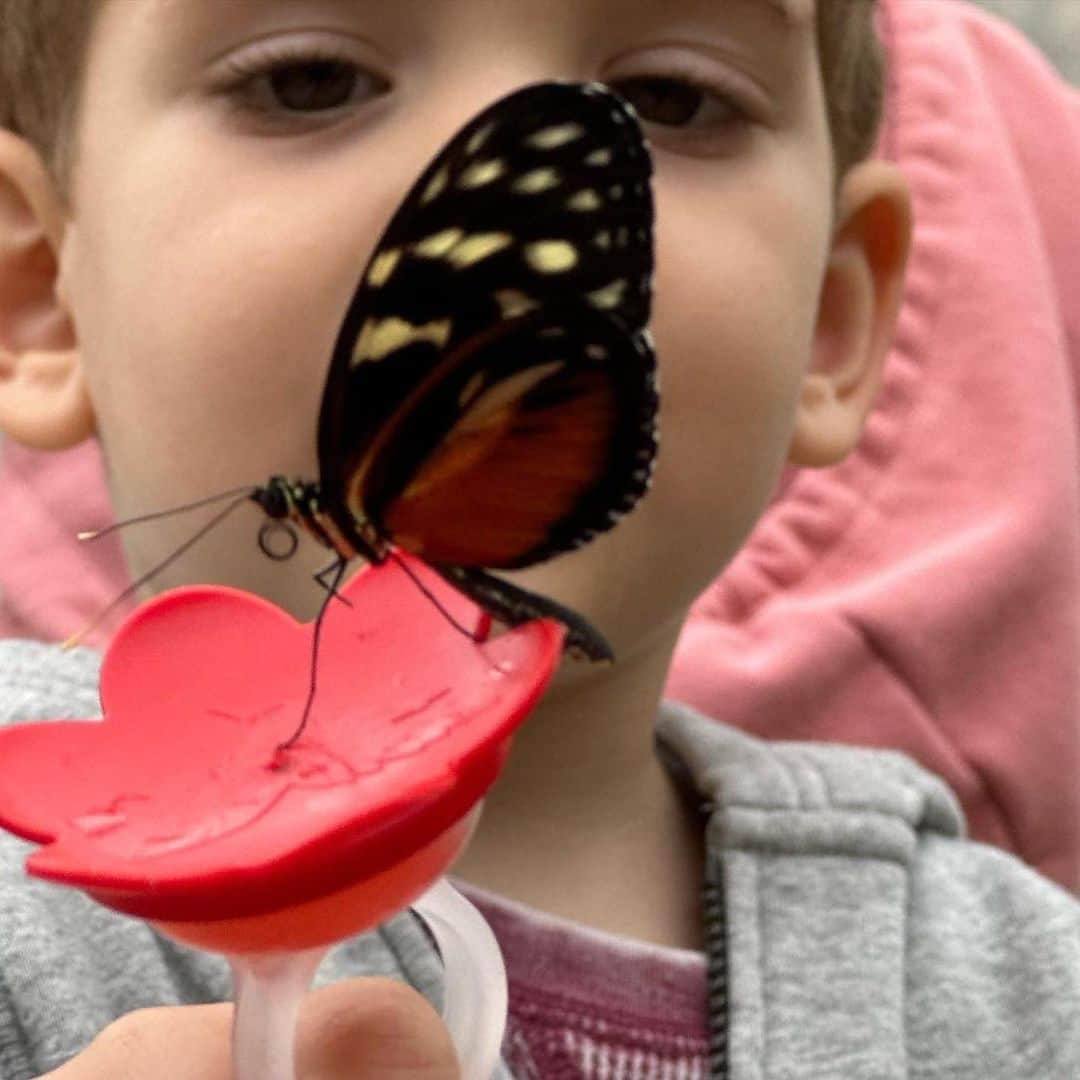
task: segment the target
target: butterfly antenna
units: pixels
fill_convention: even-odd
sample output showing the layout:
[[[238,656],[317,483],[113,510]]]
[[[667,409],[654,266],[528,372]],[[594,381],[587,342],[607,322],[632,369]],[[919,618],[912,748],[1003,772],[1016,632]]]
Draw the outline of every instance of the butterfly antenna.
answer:
[[[278,745],[277,750],[279,754],[289,749],[297,742],[307,725],[317,688],[318,659],[322,626],[327,609],[337,595],[337,589],[341,582],[347,563],[346,559],[339,559],[334,568],[333,578],[327,587],[327,593],[322,602],[314,625],[309,687],[307,698],[299,725],[289,739]]]
[[[63,643],[62,649],[66,651],[76,646],[112,612],[122,603],[133,595],[143,586],[171,565],[204,536],[214,528],[238,507],[250,498],[250,489],[244,488],[244,493],[235,498],[231,504],[217,514],[161,563],[145,574],[125,589],[90,622]],[[205,502],[219,501],[214,499]]]
[[[477,635],[458,622],[435,596],[419,579],[404,561],[392,551],[388,554],[412,580],[417,587],[430,601],[451,625],[475,644],[478,640]]]
[[[191,503],[169,509],[140,516],[115,523],[103,529],[80,532],[76,537],[81,541],[95,540],[128,526],[160,519],[193,510],[244,494],[250,497],[259,490],[255,487],[248,486],[241,488],[237,488]]]

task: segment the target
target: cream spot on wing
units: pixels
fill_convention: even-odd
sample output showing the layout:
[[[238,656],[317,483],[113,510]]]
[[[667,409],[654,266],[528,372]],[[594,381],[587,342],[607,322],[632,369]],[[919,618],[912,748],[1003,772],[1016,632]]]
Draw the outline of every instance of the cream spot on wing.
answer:
[[[493,159],[489,161],[472,163],[461,175],[458,182],[459,186],[466,189],[474,189],[490,183],[499,178],[505,171],[505,163],[499,159]]]
[[[421,197],[421,204],[425,205],[429,203],[433,200],[446,188],[449,177],[448,169],[444,166],[431,179],[425,189]]]
[[[512,190],[517,193],[526,194],[537,194],[556,186],[560,183],[560,174],[553,168],[540,168],[523,174],[512,184]]]
[[[601,148],[591,152],[585,159],[586,165],[599,167],[609,165],[613,159],[613,151],[609,148]]]
[[[487,141],[495,129],[495,123],[489,123],[472,135],[466,145],[465,152],[467,156],[473,156],[480,150]]]
[[[586,212],[600,209],[602,204],[597,192],[591,189],[585,189],[578,192],[569,199],[566,206],[571,210]]]
[[[622,185],[614,185],[609,190],[611,197],[615,199],[621,199],[624,194],[624,189]]]
[[[440,348],[444,347],[449,339],[452,327],[452,319],[437,320],[417,326],[395,316],[380,319],[368,319],[364,325],[353,353],[351,366],[355,367],[364,362],[381,360],[398,349],[417,342],[429,342]]]
[[[413,250],[418,256],[426,258],[441,258],[447,255],[450,250],[464,238],[465,234],[461,228],[447,228],[418,242],[413,246]]]
[[[401,249],[391,249],[380,254],[373,259],[367,278],[367,283],[374,287],[380,287],[385,284],[394,271],[402,255]]]
[[[587,298],[594,307],[603,310],[609,310],[615,308],[622,302],[627,286],[627,282],[625,278],[619,279],[604,287],[587,294]]]
[[[535,149],[546,150],[556,149],[580,138],[585,135],[585,129],[578,123],[567,123],[542,129],[527,137],[525,141],[527,145]]]
[[[596,360],[604,360],[609,358],[609,351],[605,346],[597,344],[591,344],[586,347],[586,354],[589,359]]]
[[[504,289],[495,293],[495,298],[500,307],[502,318],[507,319],[514,319],[535,309],[539,306],[538,302],[519,291],[511,289]]]
[[[546,240],[529,244],[525,249],[526,260],[532,268],[541,273],[559,273],[567,271],[576,265],[578,260],[577,252],[573,245],[564,240]]]
[[[465,237],[447,253],[447,259],[455,268],[466,268],[504,249],[513,243],[513,237],[506,233],[479,233]]]
[[[604,230],[597,233],[594,238],[594,242],[597,247],[606,250],[611,248],[611,234],[609,230]]]

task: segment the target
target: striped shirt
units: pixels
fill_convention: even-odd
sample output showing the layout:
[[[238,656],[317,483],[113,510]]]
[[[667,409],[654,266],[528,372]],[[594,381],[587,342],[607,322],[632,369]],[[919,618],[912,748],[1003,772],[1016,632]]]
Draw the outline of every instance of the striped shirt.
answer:
[[[506,962],[509,987],[509,1017],[503,1053],[517,1080],[707,1080],[709,1076],[705,955],[694,951],[661,947],[583,927],[465,884],[456,882],[489,922],[499,942]]]

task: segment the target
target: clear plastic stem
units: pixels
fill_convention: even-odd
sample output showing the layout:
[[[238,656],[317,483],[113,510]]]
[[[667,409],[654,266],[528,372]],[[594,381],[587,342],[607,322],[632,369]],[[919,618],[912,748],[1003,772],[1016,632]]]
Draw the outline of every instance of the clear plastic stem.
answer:
[[[412,905],[431,931],[442,958],[445,973],[443,1015],[458,1054],[463,1076],[473,1080],[486,1080],[496,1068],[506,1020],[508,995],[504,964],[495,937],[477,910],[443,878]],[[230,955],[236,1005],[233,1029],[233,1059],[235,1080],[294,1080],[295,1037],[300,1006],[326,949],[322,947],[304,951]]]
[[[233,1060],[235,1080],[295,1080],[294,1052],[297,1023],[300,1006],[327,948],[319,948],[303,951],[232,955],[229,959],[234,981],[235,1010],[233,1029]]]

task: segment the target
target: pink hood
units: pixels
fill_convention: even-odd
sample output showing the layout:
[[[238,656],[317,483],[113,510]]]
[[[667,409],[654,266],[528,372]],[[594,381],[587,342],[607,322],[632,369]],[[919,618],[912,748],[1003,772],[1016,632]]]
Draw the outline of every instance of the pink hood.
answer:
[[[882,10],[882,30],[891,58],[891,99],[882,152],[902,165],[913,187],[916,229],[906,300],[880,400],[857,452],[836,469],[795,473],[727,572],[701,597],[682,637],[667,692],[727,722],[768,738],[849,742],[904,750],[944,777],[961,797],[973,836],[1014,851],[1070,889],[1080,885],[1080,521],[1078,513],[1077,372],[1080,361],[1080,97],[1015,30],[962,3],[889,0]]]
[[[1080,538],[1075,370],[1080,362],[1080,98],[1014,30],[962,3],[883,0],[882,29],[891,57],[891,96],[882,153],[902,164],[913,186],[917,226],[906,301],[880,401],[856,454],[834,470],[794,472],[741,554],[699,601],[680,641],[668,693],[736,726],[770,738],[839,741],[902,749],[944,777],[961,796],[974,836],[1012,850],[1071,889],[1080,885],[1080,640]],[[6,446],[0,477],[0,633],[56,640],[74,631],[124,586],[122,559],[113,540],[80,549],[71,538],[78,529],[110,520],[99,450],[92,445],[50,457]]]

